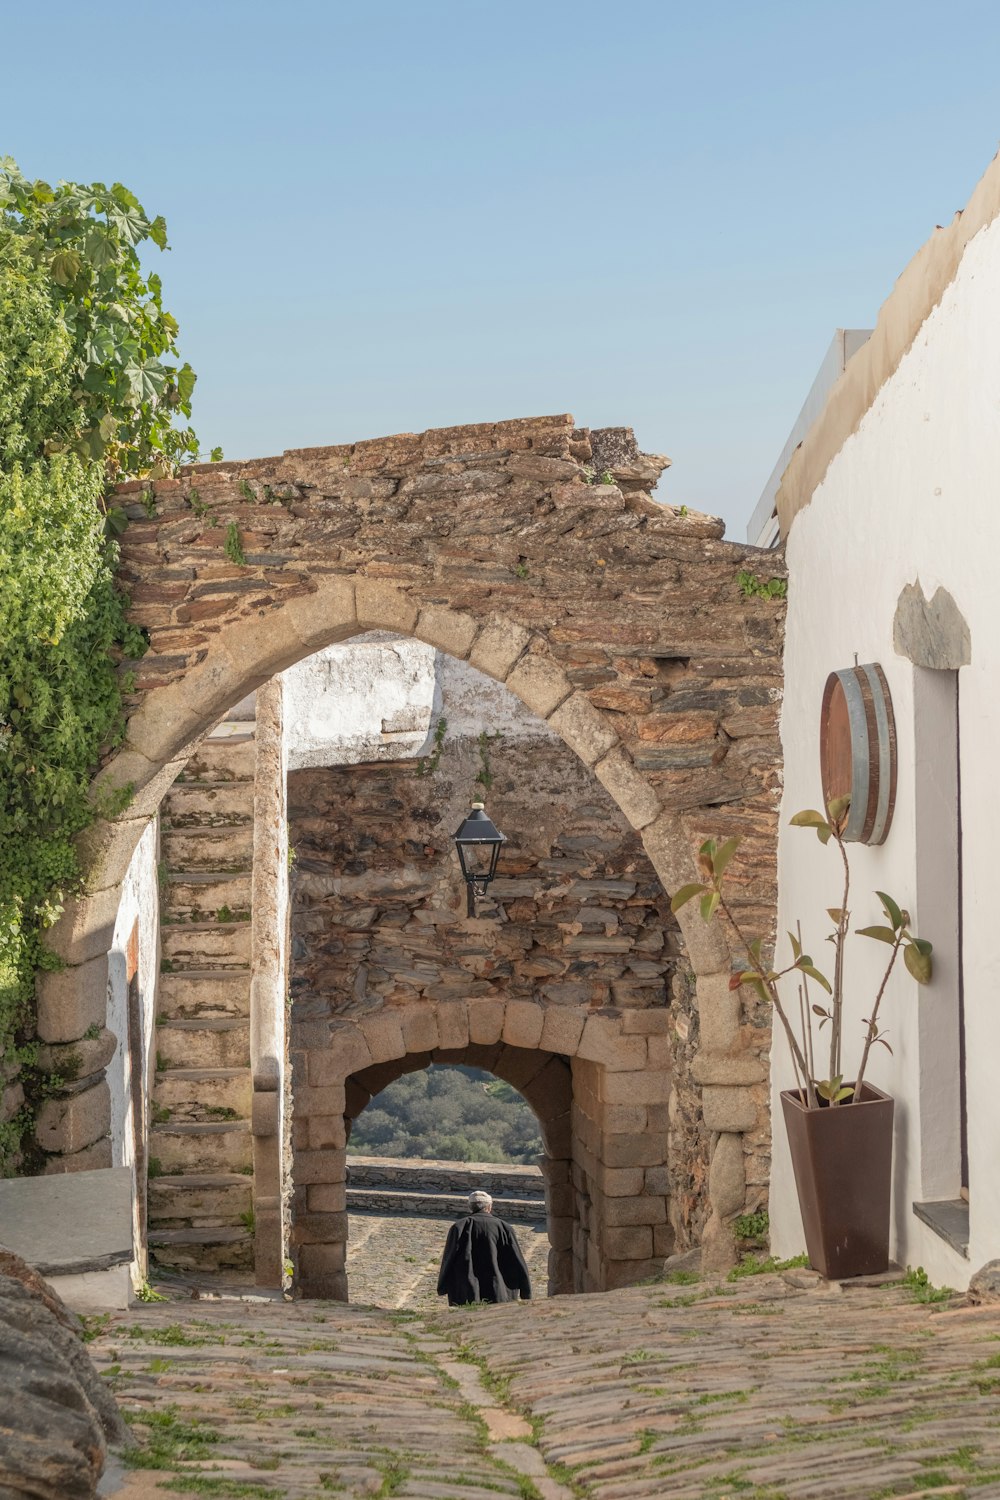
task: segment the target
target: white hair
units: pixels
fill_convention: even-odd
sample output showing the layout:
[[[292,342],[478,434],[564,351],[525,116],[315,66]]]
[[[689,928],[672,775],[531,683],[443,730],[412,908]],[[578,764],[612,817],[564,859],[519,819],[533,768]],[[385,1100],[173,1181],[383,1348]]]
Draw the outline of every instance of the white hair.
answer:
[[[470,1211],[487,1211],[492,1208],[493,1200],[490,1194],[481,1190],[475,1190],[469,1193],[468,1200]]]

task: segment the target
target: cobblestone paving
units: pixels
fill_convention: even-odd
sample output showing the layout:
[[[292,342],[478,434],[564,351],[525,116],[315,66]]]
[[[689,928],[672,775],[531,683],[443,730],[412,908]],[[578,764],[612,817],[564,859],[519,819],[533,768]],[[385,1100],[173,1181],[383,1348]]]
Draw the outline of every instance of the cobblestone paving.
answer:
[[[388,1308],[430,1310],[443,1305],[436,1292],[438,1269],[450,1221],[414,1215],[391,1216],[353,1212],[349,1217],[348,1274],[351,1303]],[[529,1270],[534,1298],[546,1296],[548,1243],[545,1225],[510,1218],[506,1219],[516,1231]]]
[[[428,1500],[661,1500],[881,1500],[885,1497],[1000,1497],[1000,1308],[916,1304],[905,1287],[850,1289],[798,1286],[777,1275],[763,1275],[730,1284],[654,1285],[615,1293],[459,1311],[409,1305],[396,1311],[323,1303],[179,1301],[115,1315],[90,1347],[133,1420],[160,1482],[180,1494],[324,1500],[330,1494]],[[164,1494],[129,1483],[120,1500]]]

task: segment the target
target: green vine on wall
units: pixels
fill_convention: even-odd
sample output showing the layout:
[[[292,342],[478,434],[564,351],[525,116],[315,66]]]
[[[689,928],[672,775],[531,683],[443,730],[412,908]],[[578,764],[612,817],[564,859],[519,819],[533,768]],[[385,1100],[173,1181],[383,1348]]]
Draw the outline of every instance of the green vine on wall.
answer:
[[[20,1067],[29,1105],[0,1127],[0,1174],[23,1167],[22,1142],[32,1123],[32,1104],[59,1085],[36,1068],[34,974],[61,966],[44,936],[82,879],[74,839],[96,816],[115,815],[133,795],[129,785],[92,798],[89,788],[94,768],[124,735],[121,661],[142,656],[146,640],[126,619],[127,599],[114,585],[118,535],[127,523],[123,510],[108,503],[111,484],[123,476],[161,477],[198,452],[195,433],[177,420],[189,417],[195,372],[176,359],[176,320],[163,308],[160,278],[144,272],[137,249],[144,240],[166,249],[166,224],[147,216],[135,196],[120,184],[50,184],[25,178],[8,157],[0,160],[0,589],[0,1057],[6,1074]]]
[[[422,758],[418,761],[416,774],[421,777],[432,773],[436,771],[441,759],[447,727],[447,718],[441,717],[436,724],[433,737],[433,750],[427,758]]]
[[[483,730],[478,737],[477,745],[481,768],[475,779],[477,784],[481,784],[487,791],[492,787],[494,780],[490,752],[491,746],[502,738],[502,731],[498,730],[491,734]]]

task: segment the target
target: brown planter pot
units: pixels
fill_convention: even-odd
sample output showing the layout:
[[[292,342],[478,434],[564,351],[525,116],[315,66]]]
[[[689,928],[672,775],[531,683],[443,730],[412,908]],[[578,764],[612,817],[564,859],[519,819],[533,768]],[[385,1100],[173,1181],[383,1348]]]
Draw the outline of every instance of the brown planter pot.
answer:
[[[813,1267],[830,1280],[882,1273],[888,1269],[894,1100],[866,1082],[858,1103],[807,1110],[795,1089],[782,1091],[781,1098],[809,1257]]]

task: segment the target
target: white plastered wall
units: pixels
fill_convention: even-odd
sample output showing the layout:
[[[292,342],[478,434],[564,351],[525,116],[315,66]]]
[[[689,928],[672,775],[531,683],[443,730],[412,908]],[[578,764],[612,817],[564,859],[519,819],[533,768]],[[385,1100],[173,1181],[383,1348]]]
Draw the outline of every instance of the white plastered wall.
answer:
[[[1000,1015],[995,863],[1000,837],[995,765],[1000,733],[1000,620],[997,560],[1000,535],[1000,220],[971,240],[951,285],[804,509],[794,519],[787,545],[790,578],[782,731],[786,772],[779,847],[779,934],[802,920],[805,941],[820,968],[827,954],[825,908],[840,905],[837,852],[787,821],[800,808],[820,805],[819,718],[822,689],[829,671],[871,661],[881,663],[891,688],[900,762],[894,823],[882,848],[852,847],[854,920],[859,927],[881,919],[874,890],[886,890],[911,912],[915,930],[935,944],[936,979],[921,990],[903,972],[894,977],[882,1008],[894,1055],[876,1047],[868,1077],[896,1098],[892,1253],[901,1264],[924,1265],[932,1280],[960,1288],[983,1262],[1000,1256],[1000,1176],[995,1167],[1000,1135]],[[972,663],[960,670],[964,896],[964,964],[969,1132],[970,1243],[967,1261],[912,1214],[911,1202],[958,1196],[957,1109],[957,936],[948,909],[948,684],[893,651],[893,619],[900,591],[918,578],[927,599],[941,586],[950,593],[971,629]],[[783,1256],[801,1250],[803,1239],[777,1093],[793,1081],[783,1041],[776,1027],[772,1075],[775,1139],[771,1200],[772,1247]],[[886,948],[859,938],[850,939],[845,1064],[848,1078],[860,1053],[861,1027]],[[932,807],[940,769],[945,800]]]
[[[108,1002],[108,1026],[119,1042],[106,1074],[111,1098],[112,1165],[135,1167],[135,1144],[131,1104],[131,1070],[128,1029],[127,949],[131,933],[138,920],[138,985],[142,1023],[142,1052],[147,1066],[142,1086],[147,1101],[150,1095],[156,991],[159,968],[159,899],[157,875],[158,831],[156,820],[151,820],[134,852],[122,888],[122,892],[109,959]],[[141,1243],[137,1216],[135,1226],[135,1244]],[[133,1184],[133,1202],[138,1216],[137,1188]]]

